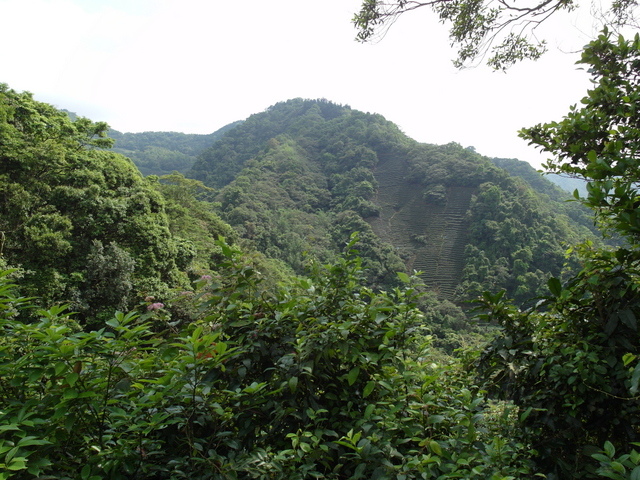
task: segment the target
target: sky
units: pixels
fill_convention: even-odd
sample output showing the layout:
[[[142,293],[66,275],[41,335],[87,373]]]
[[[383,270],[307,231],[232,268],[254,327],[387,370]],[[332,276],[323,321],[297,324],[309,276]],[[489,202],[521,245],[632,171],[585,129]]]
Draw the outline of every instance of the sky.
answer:
[[[518,129],[559,119],[585,95],[589,82],[587,73],[575,65],[581,47],[589,41],[590,25],[581,24],[579,14],[561,14],[541,32],[548,39],[550,51],[540,61],[518,64],[506,73],[494,72],[483,66],[458,70],[451,64],[456,53],[450,48],[447,30],[426,8],[402,16],[378,44],[357,43],[351,20],[361,0],[57,0],[0,0],[0,44],[0,81],[15,90],[32,92],[36,99],[102,122],[121,132],[168,131],[206,134],[291,98],[323,98],[367,112],[381,114],[417,141],[435,144],[456,142],[489,157],[518,158],[537,166],[546,158],[517,136]]]

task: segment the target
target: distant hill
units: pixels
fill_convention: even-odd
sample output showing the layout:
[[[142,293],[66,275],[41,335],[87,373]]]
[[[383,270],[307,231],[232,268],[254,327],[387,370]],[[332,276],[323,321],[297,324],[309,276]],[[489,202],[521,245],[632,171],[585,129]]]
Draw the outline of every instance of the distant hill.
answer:
[[[219,139],[226,132],[242,123],[242,121],[237,121],[223,127],[211,134],[188,134],[177,132],[158,132],[124,133],[114,129],[108,129],[108,136],[115,140],[115,144],[110,150],[130,158],[143,175],[167,175],[175,172],[184,173],[190,169],[196,160],[197,156]],[[78,114],[65,109],[60,109],[73,121],[78,120]]]
[[[581,196],[586,196],[587,192],[586,187],[586,181],[578,178],[567,177],[562,175],[556,174],[550,174],[545,176],[548,177],[550,181],[554,183],[564,190],[568,192],[573,193],[576,189]]]
[[[533,168],[529,163],[515,159],[493,158],[492,162],[512,174],[523,178],[533,188],[537,191],[549,195],[554,199],[558,199],[562,197],[560,191],[552,188],[551,183],[565,192],[572,194],[577,189],[581,195],[586,195],[586,183],[583,179],[573,178],[556,174],[549,174],[543,173]]]
[[[402,133],[396,125],[377,114],[365,113],[324,100],[295,99],[275,105],[231,129],[199,156],[188,175],[219,190],[220,215],[259,250],[299,270],[306,261],[303,252],[323,261],[330,260],[354,231],[360,232],[360,248],[372,284],[390,285],[398,269],[421,270],[424,281],[444,298],[458,299],[474,295],[486,288],[507,288],[510,295],[523,299],[539,292],[549,275],[561,275],[566,245],[591,235],[576,204],[566,203],[564,194],[547,181],[526,171],[518,177],[473,151],[454,144],[439,146],[418,143]]]
[[[510,173],[511,175],[520,177],[532,188],[538,192],[547,195],[555,200],[565,200],[568,196],[566,190],[561,188],[546,175],[544,175],[539,171],[534,168],[527,162],[516,159],[496,158],[491,158],[492,163]]]
[[[227,131],[242,122],[234,122],[210,134],[189,134],[174,132],[158,132],[124,133],[114,130],[109,130],[109,136],[116,141],[112,150],[130,158],[140,170],[143,175],[166,175],[175,171],[183,173],[190,169],[196,159],[197,155],[209,147]]]

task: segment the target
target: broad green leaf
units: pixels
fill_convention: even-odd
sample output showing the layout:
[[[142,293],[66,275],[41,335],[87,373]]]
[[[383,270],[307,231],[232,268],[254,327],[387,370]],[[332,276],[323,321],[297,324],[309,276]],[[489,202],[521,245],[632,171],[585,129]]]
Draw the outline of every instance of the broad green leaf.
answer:
[[[28,437],[24,437],[18,441],[17,446],[20,447],[24,447],[34,445],[44,445],[52,443],[47,440],[41,439],[36,438],[38,437],[30,436],[26,436]]]
[[[368,404],[366,408],[364,413],[364,417],[365,419],[369,419],[371,416],[375,408],[375,404]]]
[[[354,384],[360,372],[360,367],[353,367],[349,372],[347,376],[348,383],[350,386]]]
[[[365,398],[369,396],[373,391],[375,387],[375,382],[373,381],[368,381],[363,390],[363,398]]]
[[[404,283],[410,283],[410,278],[406,273],[402,272],[396,272],[397,275],[401,282],[402,281]]]
[[[552,277],[548,280],[547,284],[550,291],[555,297],[559,297],[561,295],[562,291],[562,286],[560,280],[554,277]]]
[[[610,467],[615,471],[621,474],[624,474],[626,471],[625,467],[619,462],[617,461],[613,461],[612,463],[611,461]]]
[[[227,344],[224,342],[217,342],[215,346],[215,349],[218,354],[223,354],[226,352],[227,348]]]
[[[637,320],[635,315],[632,310],[627,308],[620,311],[618,314],[623,324],[625,325],[634,331],[637,331],[638,327],[637,326]]]
[[[68,374],[65,378],[66,383],[70,386],[74,386],[77,381],[79,377],[80,376],[76,373],[75,372]]]
[[[105,322],[106,324],[114,328],[116,328],[120,327],[120,323],[117,318],[111,318]]]
[[[293,376],[289,379],[288,384],[289,388],[292,393],[296,391],[298,384],[298,378],[297,376]]]
[[[520,416],[520,421],[523,422],[526,420],[532,411],[533,409],[532,407],[528,407]]]
[[[440,445],[437,441],[433,440],[429,440],[429,449],[435,454],[439,456],[442,456],[442,450]]]
[[[428,419],[428,424],[432,425],[435,424],[441,423],[445,420],[445,416],[443,415],[430,415]]]
[[[67,400],[72,399],[74,399],[78,397],[78,391],[72,388],[66,388],[65,391],[63,395],[63,399]]]
[[[10,461],[8,465],[6,465],[6,468],[13,471],[21,470],[26,468],[26,463],[27,459],[24,457],[15,457]]]
[[[191,337],[191,341],[195,344],[202,334],[203,328],[202,326],[198,326],[194,331]]]
[[[615,451],[616,451],[614,446],[610,441],[606,441],[604,445],[604,450],[606,454],[607,455],[611,458],[613,458],[615,455]]]
[[[640,387],[640,362],[639,362],[634,369],[631,376],[630,393],[634,396],[638,391]]]
[[[637,357],[636,355],[629,353],[625,353],[623,356],[623,363],[625,367],[629,366]]]

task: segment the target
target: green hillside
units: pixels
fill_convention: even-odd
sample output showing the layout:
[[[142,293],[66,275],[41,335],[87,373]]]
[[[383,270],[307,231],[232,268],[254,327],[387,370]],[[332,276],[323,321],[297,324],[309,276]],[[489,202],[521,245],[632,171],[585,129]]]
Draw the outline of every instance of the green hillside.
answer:
[[[176,132],[158,132],[124,133],[110,129],[108,135],[115,140],[112,150],[129,158],[134,162],[143,175],[163,175],[170,174],[175,171],[183,173],[190,169],[199,154],[221,137],[227,131],[241,122],[235,122],[222,128],[211,134],[188,134]]]
[[[421,144],[405,136],[396,126],[379,115],[361,112],[323,100],[296,99],[274,105],[227,132],[219,141],[200,155],[189,175],[218,190],[221,216],[258,250],[301,271],[304,261],[303,251],[323,261],[333,259],[353,231],[360,231],[360,247],[370,281],[380,285],[392,285],[399,267],[408,272],[419,270],[425,283],[443,298],[460,300],[488,288],[505,288],[520,300],[536,295],[548,276],[561,274],[566,246],[591,235],[577,207],[565,203],[562,194],[549,184],[550,196],[493,164],[489,159],[456,144],[440,146]]]

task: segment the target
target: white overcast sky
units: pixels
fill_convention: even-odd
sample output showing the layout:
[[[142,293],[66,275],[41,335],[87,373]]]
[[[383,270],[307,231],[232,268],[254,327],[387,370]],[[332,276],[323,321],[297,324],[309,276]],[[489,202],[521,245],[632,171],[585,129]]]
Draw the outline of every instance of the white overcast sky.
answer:
[[[488,156],[519,158],[537,165],[544,158],[517,136],[517,129],[561,118],[584,94],[589,85],[587,74],[576,67],[577,51],[589,40],[577,27],[574,15],[566,14],[545,30],[551,51],[540,61],[517,65],[504,75],[482,67],[457,71],[451,63],[455,53],[450,49],[446,27],[438,23],[426,8],[401,17],[381,42],[373,45],[357,43],[351,19],[361,3],[355,0],[0,0],[0,81],[16,90],[33,92],[35,98],[75,112],[125,132],[162,131],[209,134],[231,122],[243,119],[280,101],[297,97],[322,98],[380,115],[397,124],[409,136],[421,142],[442,144],[454,141]]]

